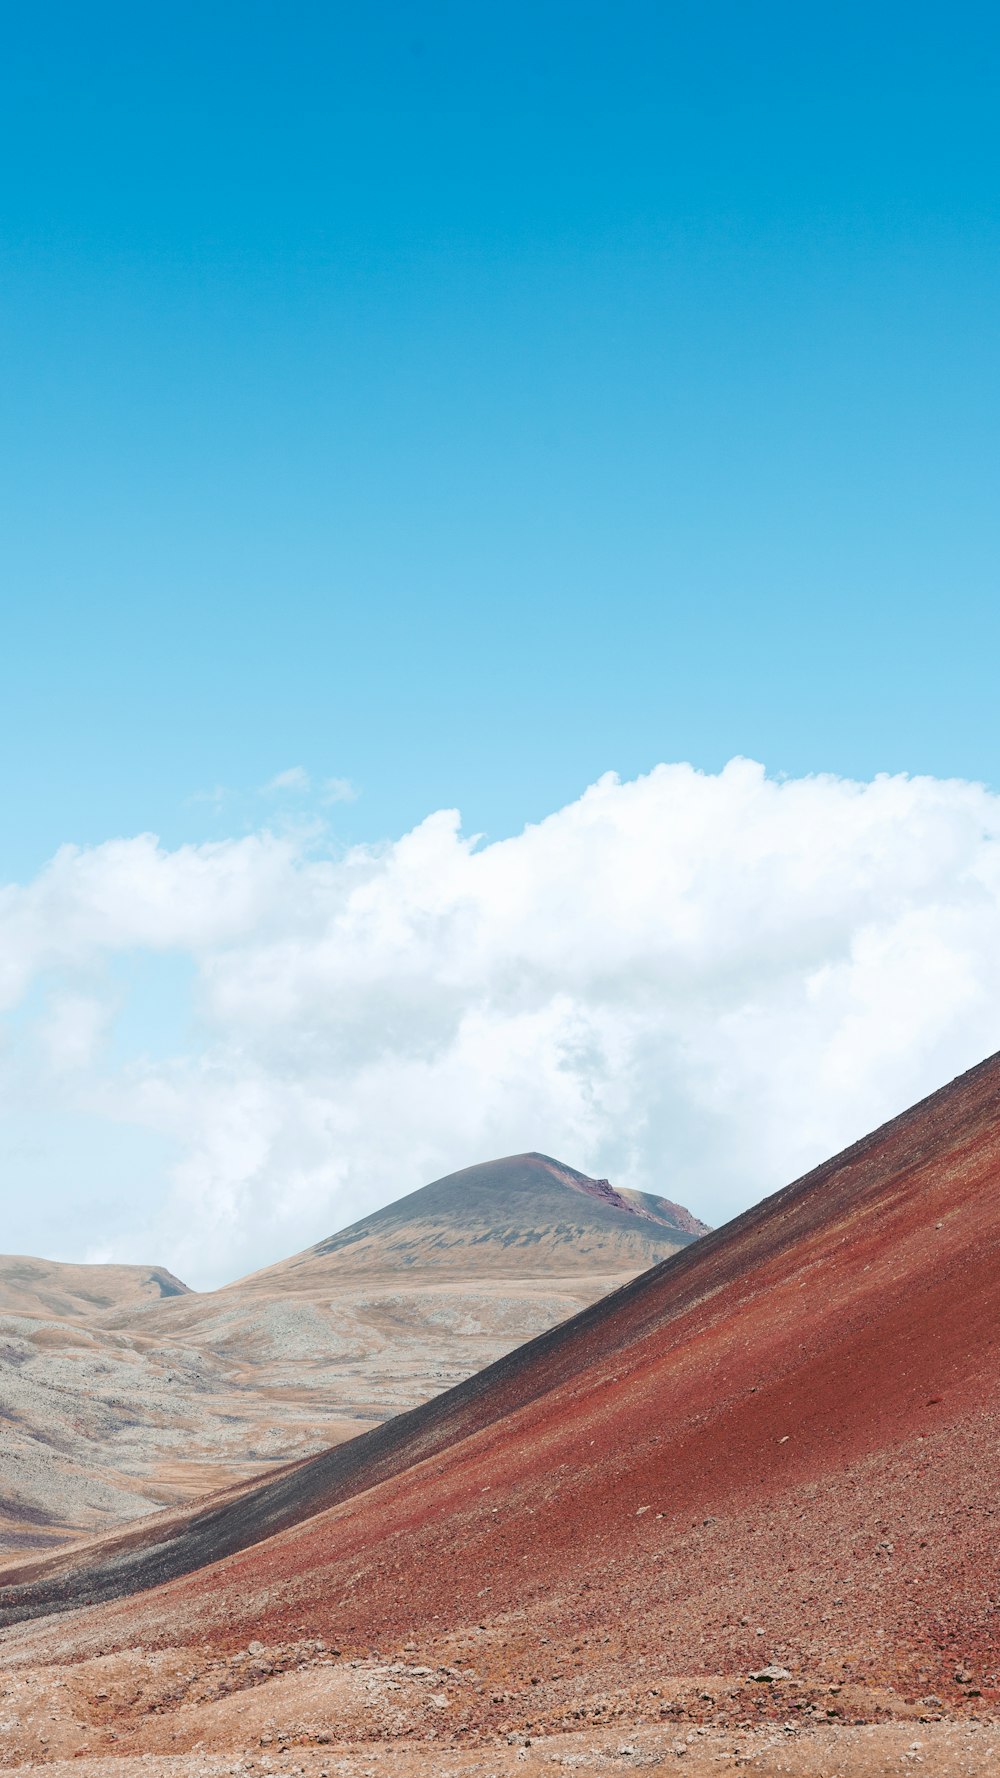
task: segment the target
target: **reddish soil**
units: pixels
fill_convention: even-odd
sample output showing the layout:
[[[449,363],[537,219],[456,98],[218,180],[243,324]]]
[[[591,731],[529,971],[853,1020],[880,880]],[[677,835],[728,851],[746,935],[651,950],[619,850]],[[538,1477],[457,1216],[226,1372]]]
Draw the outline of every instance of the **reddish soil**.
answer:
[[[859,1718],[989,1714],[997,1701],[1000,1660],[1000,1057],[996,1057],[755,1209],[433,1403],[252,1489],[1,1577],[4,1621],[104,1598],[102,1605],[7,1632],[4,1660],[61,1660],[136,1646],[226,1651],[317,1636],[345,1654],[473,1664],[478,1678],[454,1732],[468,1736],[669,1718],[676,1705],[664,1675],[701,1676],[684,1710],[723,1723],[787,1716],[792,1708]],[[746,1679],[768,1661],[788,1671],[775,1685]]]

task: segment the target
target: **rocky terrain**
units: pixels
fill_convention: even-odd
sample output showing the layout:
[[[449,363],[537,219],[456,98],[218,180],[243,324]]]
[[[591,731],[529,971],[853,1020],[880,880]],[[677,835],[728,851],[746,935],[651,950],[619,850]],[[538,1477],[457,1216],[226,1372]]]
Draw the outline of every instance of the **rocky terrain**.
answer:
[[[289,1260],[213,1293],[193,1293],[161,1267],[70,1266],[19,1258],[0,1259],[0,1551],[43,1550],[267,1471],[281,1461],[309,1454],[426,1400],[698,1236],[704,1225],[667,1200],[619,1192],[542,1155],[525,1155],[474,1167],[428,1186]]]
[[[8,1763],[74,1760],[74,1771],[142,1772],[488,1773],[671,1765],[702,1773],[729,1765],[771,1773],[992,1772],[1000,1743],[1000,1547],[996,1485],[1000,1451],[1000,1058],[994,1058],[807,1177],[426,1405],[261,1482],[0,1574]]]
[[[762,1683],[743,1677],[708,1674],[680,1679],[658,1674],[655,1687],[621,1678],[612,1696],[596,1690],[583,1698],[570,1727],[489,1731],[478,1727],[479,1703],[496,1690],[477,1664],[450,1660],[447,1646],[432,1667],[412,1656],[344,1658],[322,1644],[301,1641],[267,1646],[255,1642],[227,1658],[207,1657],[192,1649],[141,1650],[34,1670],[17,1665],[0,1673],[0,1762],[5,1770],[84,1778],[343,1778],[506,1778],[576,1771],[611,1774],[662,1768],[698,1778],[728,1770],[803,1778],[885,1778],[885,1774],[927,1771],[939,1778],[994,1778],[1000,1753],[1000,1722],[966,1711],[963,1719],[907,1704],[881,1687],[811,1685],[802,1679]],[[530,1680],[516,1698],[524,1716],[533,1714]]]

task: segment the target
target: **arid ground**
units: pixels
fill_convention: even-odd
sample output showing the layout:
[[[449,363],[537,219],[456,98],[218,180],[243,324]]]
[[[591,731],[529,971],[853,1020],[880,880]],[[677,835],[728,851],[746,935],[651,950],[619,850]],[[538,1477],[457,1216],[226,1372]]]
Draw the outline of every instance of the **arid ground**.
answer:
[[[993,1772],[1000,1757],[1000,1059],[995,1057],[821,1168],[451,1390],[357,1438],[260,1481],[0,1573],[7,1762],[74,1760],[73,1769],[292,1774],[622,1770],[675,1762],[696,1773],[742,1766],[764,1773]]]

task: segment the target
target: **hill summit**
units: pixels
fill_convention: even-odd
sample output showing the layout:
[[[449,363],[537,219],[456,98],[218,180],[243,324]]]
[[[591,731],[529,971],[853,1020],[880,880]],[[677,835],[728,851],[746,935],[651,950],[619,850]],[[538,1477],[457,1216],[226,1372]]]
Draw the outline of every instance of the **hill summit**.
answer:
[[[474,1165],[432,1182],[321,1241],[306,1251],[257,1276],[296,1290],[338,1276],[451,1274],[510,1277],[639,1271],[692,1243],[709,1230],[689,1211],[667,1199],[643,1192],[617,1189],[606,1179],[594,1179],[545,1154],[530,1152]]]

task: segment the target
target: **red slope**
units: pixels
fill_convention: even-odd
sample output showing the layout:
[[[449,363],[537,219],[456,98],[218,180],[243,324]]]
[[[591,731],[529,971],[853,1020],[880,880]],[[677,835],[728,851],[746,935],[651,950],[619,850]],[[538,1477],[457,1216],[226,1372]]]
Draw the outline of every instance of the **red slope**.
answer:
[[[996,1530],[1000,1380],[1000,1058],[994,1058],[795,1185],[437,1402],[214,1509],[158,1529],[156,1555],[124,1539],[42,1565],[0,1594],[11,1616],[158,1579],[299,1516],[292,1528],[147,1595],[104,1607],[93,1622],[105,1646],[132,1638],[262,1640],[301,1628],[361,1647],[483,1623],[492,1649],[512,1661],[543,1620],[560,1661],[575,1637],[602,1629],[604,1662],[621,1642],[630,1662],[668,1663],[673,1671],[732,1670],[765,1655],[940,1686],[959,1660],[991,1673],[1000,1659],[1000,1557]]]

